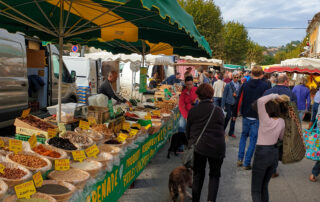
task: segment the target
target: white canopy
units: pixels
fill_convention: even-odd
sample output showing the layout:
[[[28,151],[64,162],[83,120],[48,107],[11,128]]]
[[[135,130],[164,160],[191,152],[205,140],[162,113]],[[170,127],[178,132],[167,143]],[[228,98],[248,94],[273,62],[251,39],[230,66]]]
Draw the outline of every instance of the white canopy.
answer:
[[[304,58],[300,58],[286,59],[288,60],[281,61],[281,66],[292,67],[302,68],[306,69],[315,70],[315,69],[320,70],[320,59],[311,58],[307,58],[303,57]]]
[[[185,60],[190,63],[215,63],[219,65],[222,65],[223,63],[223,61],[218,59],[209,59],[204,57],[196,58],[195,58],[191,56],[181,56],[180,59]]]

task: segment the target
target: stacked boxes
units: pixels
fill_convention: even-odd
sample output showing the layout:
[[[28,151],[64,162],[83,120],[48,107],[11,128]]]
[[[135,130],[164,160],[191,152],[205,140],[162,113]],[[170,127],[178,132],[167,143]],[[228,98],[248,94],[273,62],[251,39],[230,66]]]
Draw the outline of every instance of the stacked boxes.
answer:
[[[77,90],[78,102],[79,103],[86,104],[88,103],[88,99],[90,92],[90,87],[88,86],[78,86]]]

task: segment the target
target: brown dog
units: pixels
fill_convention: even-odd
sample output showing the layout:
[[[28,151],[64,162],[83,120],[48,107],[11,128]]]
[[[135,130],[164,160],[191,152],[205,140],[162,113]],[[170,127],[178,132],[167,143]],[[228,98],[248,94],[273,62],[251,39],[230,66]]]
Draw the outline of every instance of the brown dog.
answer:
[[[180,202],[183,202],[184,200],[185,195],[190,196],[188,197],[192,198],[191,194],[186,191],[186,188],[187,186],[191,188],[192,186],[192,170],[187,168],[184,166],[179,166],[172,171],[169,177],[169,191],[173,202],[177,201],[179,195],[180,199]]]

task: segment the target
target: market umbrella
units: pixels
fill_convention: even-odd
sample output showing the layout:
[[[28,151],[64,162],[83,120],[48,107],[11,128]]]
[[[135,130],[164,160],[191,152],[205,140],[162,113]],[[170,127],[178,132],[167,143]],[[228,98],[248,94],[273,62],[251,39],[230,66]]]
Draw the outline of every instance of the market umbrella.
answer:
[[[185,45],[202,49],[205,56],[210,56],[211,52],[209,45],[204,38],[199,33],[194,25],[192,17],[185,12],[179,5],[176,0],[162,0],[160,1],[152,0],[69,0],[0,0],[0,15],[1,27],[6,29],[10,32],[22,32],[29,36],[36,36],[45,41],[59,42],[60,59],[59,80],[59,93],[58,98],[59,112],[61,112],[61,93],[62,71],[62,53],[63,43],[67,40],[78,40],[101,39],[105,41],[120,39],[125,41],[134,42],[140,39],[148,40],[152,43],[158,43],[160,42],[169,43],[175,46]],[[61,113],[59,113],[59,123]]]
[[[293,72],[311,74],[320,74],[320,59],[301,57],[303,58],[297,58],[289,59],[282,61],[281,62],[281,67],[277,68],[280,70],[284,72]]]

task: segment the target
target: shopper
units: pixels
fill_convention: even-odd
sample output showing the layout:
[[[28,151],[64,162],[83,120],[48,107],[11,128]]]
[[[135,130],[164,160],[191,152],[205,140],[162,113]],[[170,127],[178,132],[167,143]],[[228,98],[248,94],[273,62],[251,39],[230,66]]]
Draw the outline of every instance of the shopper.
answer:
[[[233,80],[231,79],[232,75],[231,77],[232,73],[227,71],[228,72],[225,72],[223,81],[226,83],[226,84],[231,82]]]
[[[320,161],[316,161],[316,162],[312,170],[312,173],[309,178],[311,180],[309,181],[315,182],[317,181],[316,178],[319,174],[320,172]]]
[[[159,83],[158,72],[156,72],[152,75],[154,76],[150,79],[149,86],[149,88],[152,89],[157,88],[157,87]]]
[[[314,97],[314,102],[312,108],[312,116],[310,125],[315,122],[317,113],[318,113],[318,111],[320,100],[320,88],[319,88]]]
[[[219,181],[221,173],[220,171],[225,155],[224,121],[224,115],[222,109],[212,103],[213,89],[210,84],[201,84],[198,88],[196,92],[200,100],[199,104],[190,110],[187,122],[186,132],[189,144],[189,146],[196,142],[207,122],[213,110],[213,114],[207,125],[201,138],[196,146],[194,156],[193,175],[192,198],[192,202],[199,202],[202,188],[205,177],[206,163],[209,162],[209,181],[208,196],[207,200],[212,202],[216,201],[219,185]]]
[[[189,76],[193,77],[192,72],[192,67],[188,67],[186,70],[186,72],[184,74],[184,79],[187,79],[185,78]]]
[[[223,93],[222,104],[222,109],[225,109],[226,115],[224,127],[225,130],[231,118],[231,121],[228,135],[234,138],[236,138],[235,134],[234,136],[235,123],[235,119],[232,117],[236,117],[236,115],[233,115],[234,109],[235,106],[236,108],[236,100],[240,87],[240,83],[238,82],[239,76],[238,72],[234,71],[232,75],[232,81],[226,85],[226,86]]]
[[[222,82],[223,75],[222,73],[218,73],[218,80],[214,83],[213,87],[214,93],[214,102],[217,106],[221,107],[223,94],[226,83],[223,80]]]
[[[273,173],[275,172],[276,167],[279,157],[279,151],[277,147],[277,143],[278,139],[282,139],[284,134],[285,127],[285,123],[284,119],[280,118],[280,111],[281,111],[279,102],[281,99],[279,95],[275,94],[271,94],[258,99],[257,104],[258,108],[259,124],[259,131],[256,149],[255,151],[252,172],[251,193],[253,202],[269,202],[268,185]]]
[[[164,84],[173,85],[176,84],[180,84],[181,82],[180,78],[181,76],[180,72],[177,72],[173,75],[169,76],[166,80],[161,83]]]
[[[304,78],[303,77],[300,81],[300,84],[294,87],[292,91],[296,96],[297,98],[297,106],[299,114],[300,121],[302,121],[304,116],[305,112],[310,109],[310,91],[306,85],[307,80]]]
[[[186,121],[188,117],[188,113],[190,110],[195,104],[197,99],[197,95],[196,93],[197,87],[195,87],[193,81],[193,77],[191,76],[189,76],[185,78],[185,86],[184,86],[180,96],[179,99],[179,108],[181,115],[181,117],[179,121],[179,132],[185,133],[185,129]]]
[[[237,166],[244,166],[244,170],[251,170],[251,159],[254,152],[257,139],[259,123],[258,119],[257,112],[252,109],[252,103],[259,99],[268,88],[267,84],[261,80],[263,73],[262,68],[258,66],[254,66],[252,69],[252,78],[247,82],[242,85],[240,89],[238,94],[236,106],[240,106],[240,98],[242,98],[241,111],[243,116],[242,125],[242,132],[240,141],[239,146],[238,159]],[[249,146],[246,153],[245,153],[247,138],[250,137],[250,141]],[[235,108],[233,114],[236,115],[237,113],[237,108]]]

